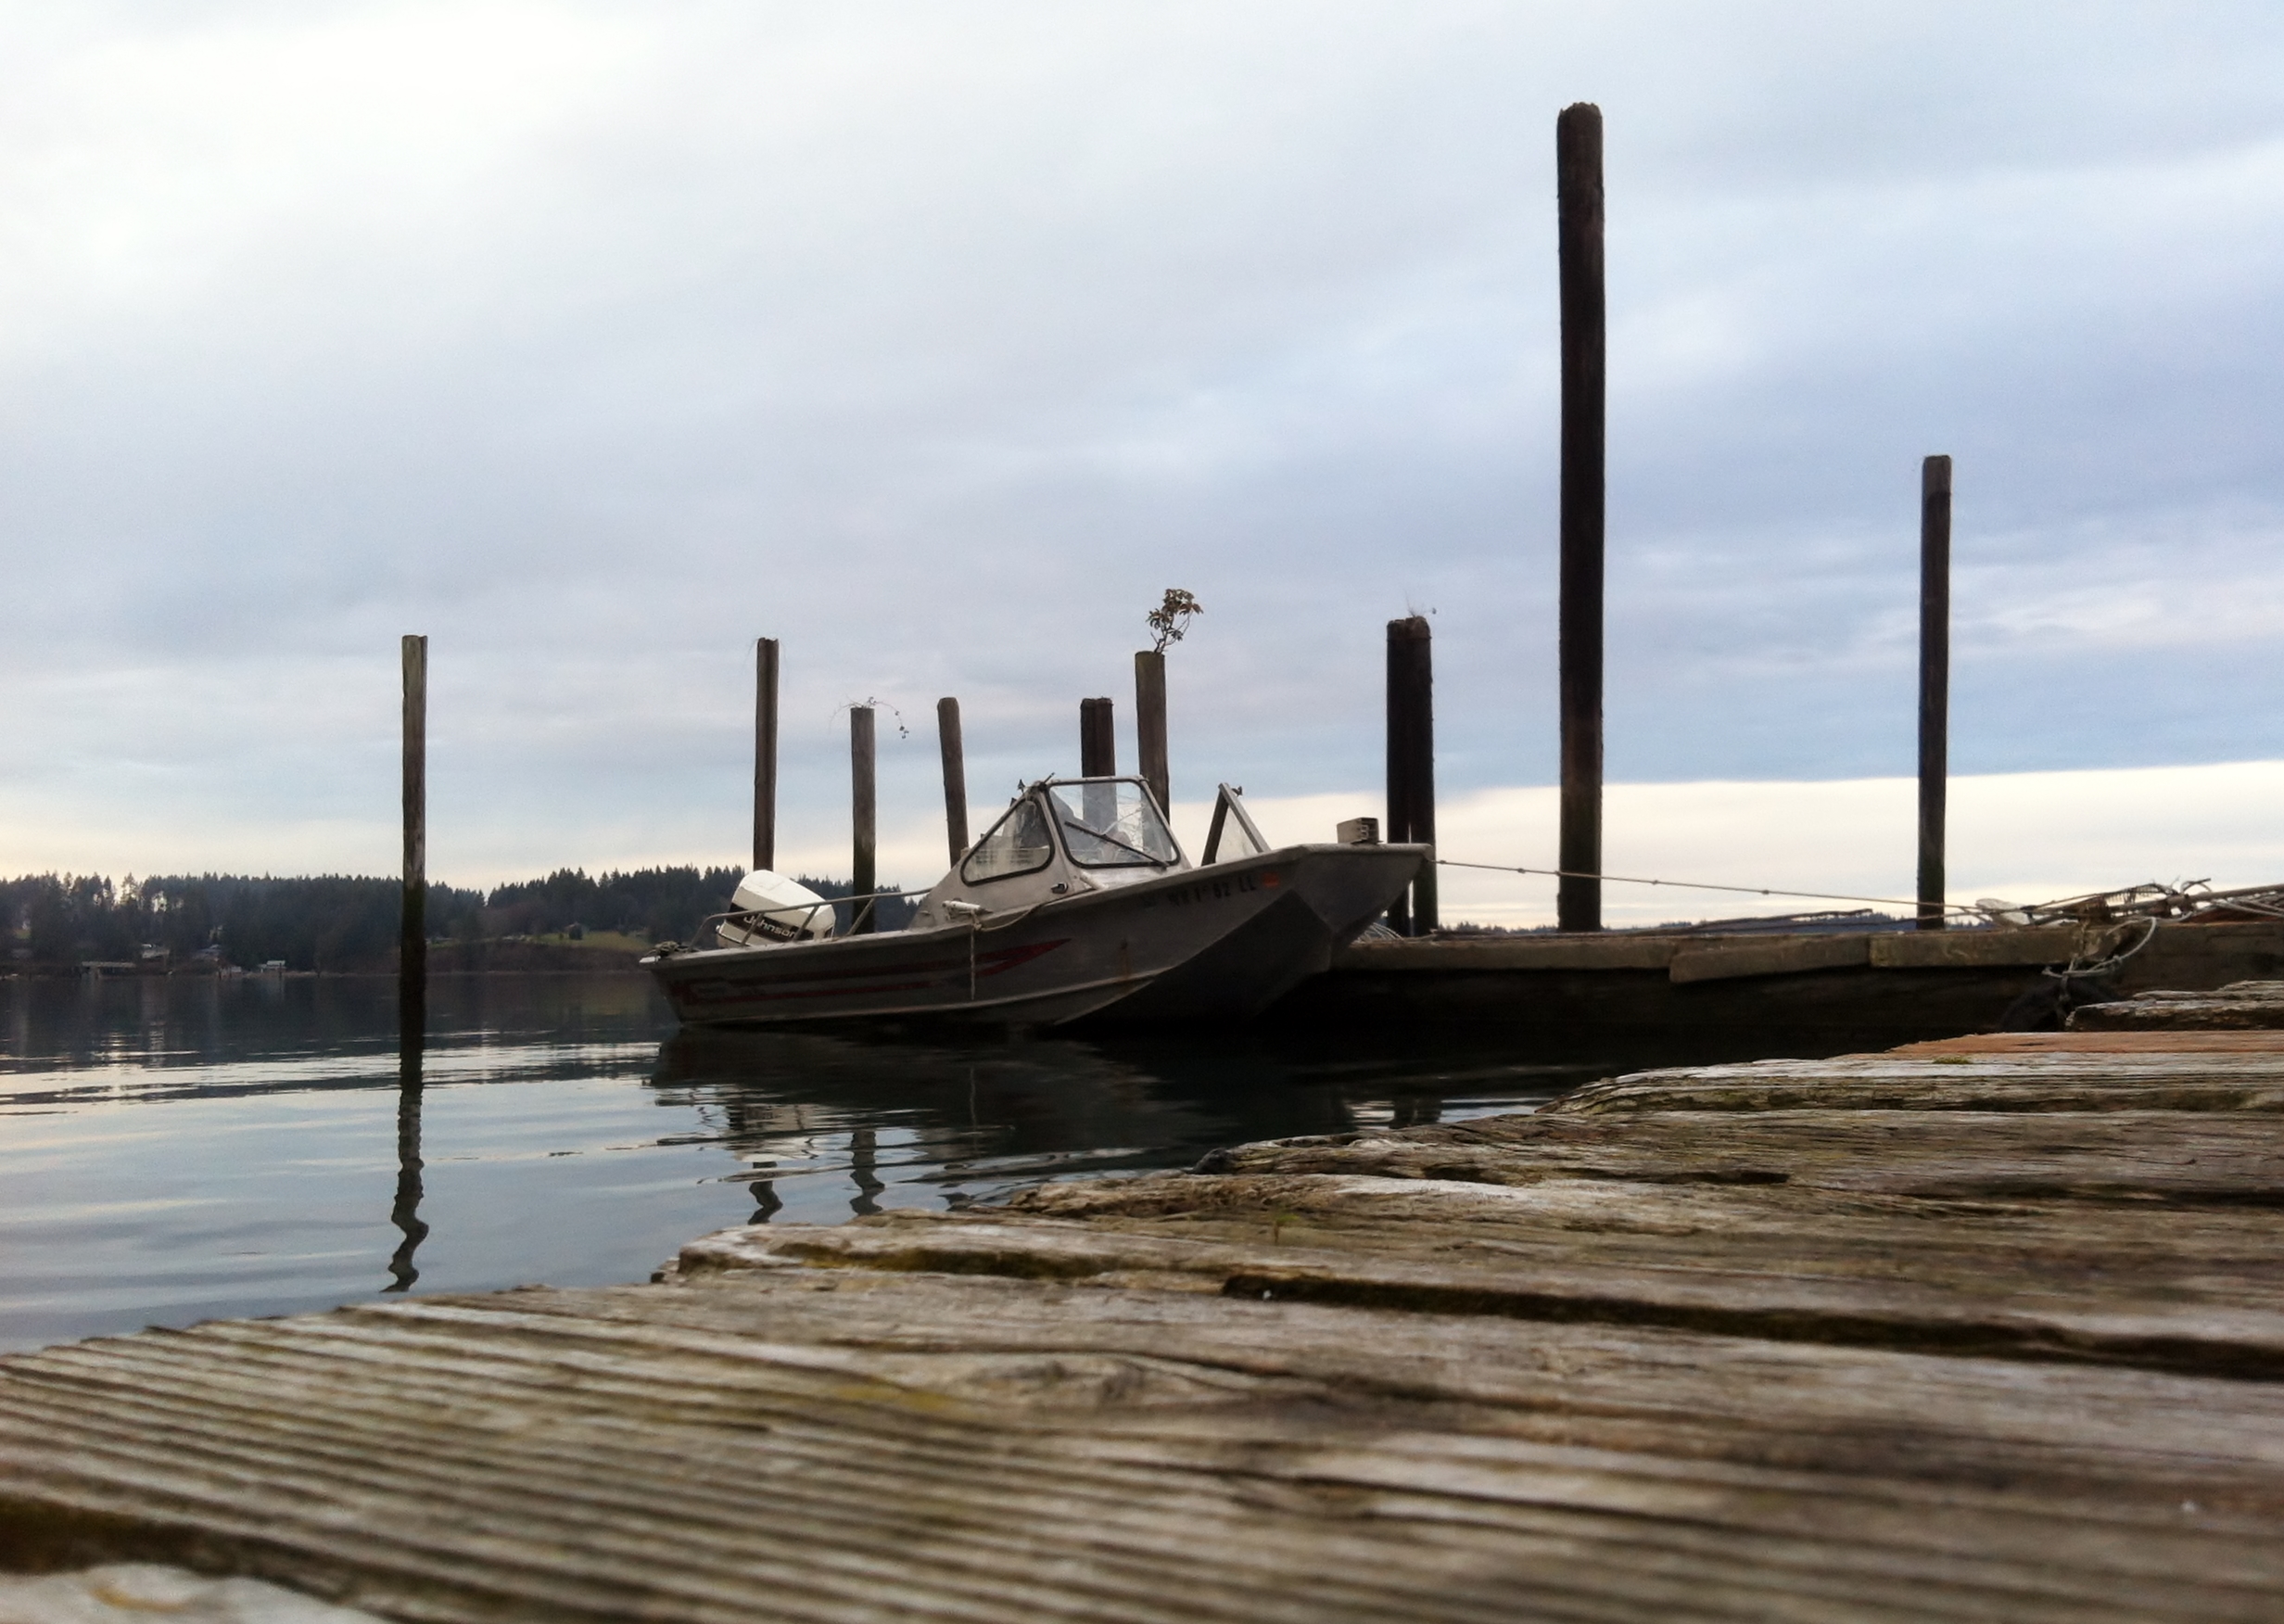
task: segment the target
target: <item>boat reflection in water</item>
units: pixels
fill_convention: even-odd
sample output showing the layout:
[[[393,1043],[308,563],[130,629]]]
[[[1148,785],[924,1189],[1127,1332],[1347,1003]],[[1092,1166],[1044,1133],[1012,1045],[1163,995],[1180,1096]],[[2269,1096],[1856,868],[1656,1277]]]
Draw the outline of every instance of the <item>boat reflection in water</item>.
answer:
[[[1212,1041],[1044,1037],[933,1042],[870,1034],[687,1028],[664,1044],[653,1081],[663,1103],[688,1107],[742,1163],[756,1224],[779,1215],[830,1222],[823,1185],[841,1186],[846,1212],[968,1204],[1044,1178],[1188,1166],[1212,1148],[1245,1141],[1454,1119],[1528,1107],[1609,1070],[1604,1062],[1516,1060],[1510,1045],[1393,1043],[1316,1046],[1276,1033],[1224,1034]]]
[[[681,1030],[645,976],[431,978],[424,1040],[406,1047],[389,978],[0,983],[0,1351],[220,1316],[301,1312],[396,1293],[480,1291],[537,1280],[566,1286],[640,1280],[694,1237],[744,1221],[835,1223],[878,1211],[983,1202],[1041,1179],[1191,1165],[1209,1149],[1248,1140],[1445,1120],[1530,1105],[1579,1082],[1640,1066],[1730,1055],[1557,1052],[1547,1040],[1277,1025],[1172,1035],[1060,1031],[1051,1036],[815,1027]]]

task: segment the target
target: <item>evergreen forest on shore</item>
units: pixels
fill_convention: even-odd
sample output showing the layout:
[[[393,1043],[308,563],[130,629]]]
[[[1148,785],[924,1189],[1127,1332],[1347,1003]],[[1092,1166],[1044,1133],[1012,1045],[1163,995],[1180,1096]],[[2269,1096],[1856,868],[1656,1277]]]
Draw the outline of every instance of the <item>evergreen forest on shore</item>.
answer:
[[[346,973],[386,971],[394,967],[402,886],[398,879],[346,876],[286,877],[224,875],[126,877],[48,874],[0,880],[0,938],[7,951],[0,971],[57,971],[94,962],[182,970],[252,969],[279,960],[290,971]],[[426,933],[432,941],[472,943],[607,936],[653,942],[694,940],[705,918],[727,909],[743,869],[687,866],[589,875],[575,868],[484,891],[433,882],[426,888]],[[846,895],[848,883],[803,876],[800,882],[822,896]],[[909,909],[883,907],[882,924],[894,928]]]

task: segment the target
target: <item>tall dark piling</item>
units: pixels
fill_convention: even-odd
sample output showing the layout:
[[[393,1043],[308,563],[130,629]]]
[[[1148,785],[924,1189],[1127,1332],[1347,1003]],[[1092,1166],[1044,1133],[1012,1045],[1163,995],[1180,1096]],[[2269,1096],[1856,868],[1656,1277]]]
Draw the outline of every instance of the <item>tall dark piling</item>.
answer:
[[[964,749],[958,702],[955,697],[940,697],[936,706],[950,863],[958,866],[969,848],[968,804],[964,770]]]
[[[425,894],[425,697],[427,665],[427,638],[406,634],[401,641],[402,708],[401,726],[402,890],[400,945],[400,1046],[418,1048],[424,1034],[426,964]]]
[[[1139,771],[1161,807],[1171,817],[1171,802],[1166,706],[1165,665],[1162,651],[1139,651],[1135,655],[1136,681],[1136,724]]]
[[[1081,701],[1081,776],[1090,778],[1110,777],[1117,772],[1113,702],[1107,696]],[[1115,793],[1108,786],[1093,786],[1084,793],[1085,813],[1089,825],[1107,830],[1116,818]]]
[[[1435,835],[1435,813],[1431,628],[1425,616],[1414,616],[1387,623],[1387,839],[1392,844],[1416,843],[1433,845]],[[1439,927],[1436,872],[1431,861],[1389,912],[1390,927],[1402,935],[1429,935]]]
[[[1606,397],[1604,197],[1602,120],[1598,107],[1581,102],[1564,109],[1557,121],[1558,247],[1561,324],[1561,409],[1559,643],[1562,779],[1558,866],[1567,877],[1558,881],[1557,919],[1563,931],[1601,929],[1605,400]]]
[[[1930,455],[1923,460],[1922,479],[1918,798],[1917,925],[1920,930],[1941,930],[1945,924],[1950,532],[1952,463],[1948,455]]]
[[[780,643],[776,639],[757,639],[754,794],[753,867],[756,869],[773,869],[776,826],[779,733]]]
[[[876,889],[876,853],[877,849],[875,710],[866,704],[850,706],[853,826],[852,895],[863,896]],[[874,932],[877,922],[874,903],[869,900],[852,904],[851,934]]]

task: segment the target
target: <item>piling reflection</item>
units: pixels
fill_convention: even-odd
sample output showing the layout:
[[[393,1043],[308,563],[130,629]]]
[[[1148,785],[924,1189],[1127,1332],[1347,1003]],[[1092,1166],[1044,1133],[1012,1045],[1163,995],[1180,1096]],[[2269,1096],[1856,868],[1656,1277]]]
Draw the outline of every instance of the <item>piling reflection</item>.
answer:
[[[1608,1069],[1602,1062],[1519,1059],[1508,1044],[1315,1045],[1288,1036],[1223,1034],[1183,1041],[996,1037],[961,1038],[815,1032],[683,1032],[663,1044],[653,1079],[662,1105],[690,1109],[745,1166],[729,1178],[747,1184],[755,1204],[749,1222],[767,1223],[793,1203],[806,1221],[818,1220],[818,1199],[837,1182],[845,1210],[865,1216],[893,1205],[958,1206],[1045,1178],[1186,1166],[1214,1148],[1249,1140],[1406,1125],[1535,1104]]]
[[[430,1229],[417,1212],[423,1197],[421,1148],[424,1045],[417,1037],[400,1042],[398,1090],[397,1134],[398,1175],[389,1221],[404,1237],[387,1265],[392,1283],[381,1288],[385,1293],[408,1291],[420,1276],[412,1258]]]

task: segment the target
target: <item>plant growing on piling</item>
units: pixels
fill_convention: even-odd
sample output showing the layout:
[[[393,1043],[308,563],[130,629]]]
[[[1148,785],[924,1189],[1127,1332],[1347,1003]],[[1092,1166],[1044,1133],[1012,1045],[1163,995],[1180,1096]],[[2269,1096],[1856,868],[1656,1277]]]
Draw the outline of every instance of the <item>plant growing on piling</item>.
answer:
[[[1151,653],[1161,654],[1169,644],[1182,640],[1191,618],[1204,610],[1204,606],[1188,590],[1170,587],[1165,591],[1162,603],[1146,614],[1146,624],[1155,639]]]

